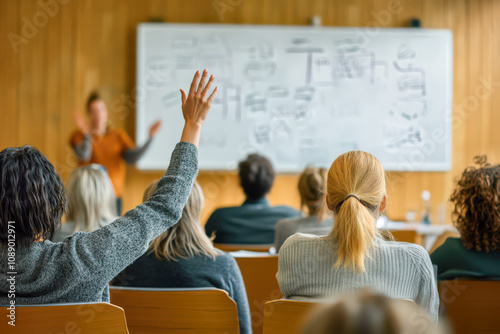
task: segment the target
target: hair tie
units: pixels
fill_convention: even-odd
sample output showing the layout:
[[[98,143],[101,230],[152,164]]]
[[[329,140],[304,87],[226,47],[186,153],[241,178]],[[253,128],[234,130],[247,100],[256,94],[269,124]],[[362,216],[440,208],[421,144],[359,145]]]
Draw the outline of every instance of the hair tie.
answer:
[[[354,194],[350,193],[352,194],[349,194],[345,197],[344,202],[351,197],[355,197],[357,200],[361,202],[358,196]]]

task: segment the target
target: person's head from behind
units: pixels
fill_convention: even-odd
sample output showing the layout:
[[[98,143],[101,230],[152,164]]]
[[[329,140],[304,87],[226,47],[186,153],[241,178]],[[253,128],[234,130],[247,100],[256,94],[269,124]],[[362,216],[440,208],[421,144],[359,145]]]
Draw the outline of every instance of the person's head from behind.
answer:
[[[185,259],[200,256],[206,256],[214,259],[219,254],[214,248],[211,241],[206,235],[201,226],[201,215],[204,204],[204,195],[202,189],[197,182],[195,182],[187,202],[183,210],[181,218],[177,223],[151,242],[148,251],[150,253],[154,252],[157,258],[169,261],[176,261],[181,258]],[[153,197],[159,181],[154,181],[146,190],[143,198],[144,202]]]
[[[368,153],[360,151],[352,151],[339,156],[333,163],[328,173],[326,201],[329,209],[333,211],[335,218],[335,223],[330,235],[338,243],[336,268],[342,267],[349,268],[357,272],[364,272],[364,260],[378,233],[376,227],[376,220],[381,212],[385,209],[386,197],[385,173],[381,164],[375,157]]]
[[[112,184],[105,167],[95,164],[81,167],[75,169],[70,176],[68,184],[69,213],[67,217],[67,221],[73,221],[75,225],[75,231],[81,231],[90,232],[100,228],[104,222],[104,224],[108,223],[116,219],[116,198]]]
[[[326,216],[326,205],[325,201],[327,172],[326,168],[319,168],[310,166],[305,168],[303,172],[299,175],[298,188],[301,200],[301,207],[307,207],[309,216],[315,216],[322,219]]]
[[[239,170],[240,184],[242,187],[247,199],[252,200],[257,200],[263,198],[271,189],[274,181],[275,173],[271,162],[266,158],[257,154],[251,154],[244,160],[239,163]]]
[[[15,231],[15,240],[18,246],[28,246],[35,242],[51,239],[55,231],[59,227],[61,219],[67,208],[66,190],[62,181],[53,166],[41,152],[30,146],[7,148],[0,152],[0,244],[7,244],[9,230]],[[9,221],[14,221],[13,225],[9,228]]]
[[[437,327],[427,315],[414,303],[408,300],[403,300],[391,299],[383,295],[363,294],[358,296],[344,296],[335,302],[321,307],[310,316],[303,329],[302,333],[307,334],[328,334],[332,333],[339,334],[399,334],[403,333],[410,334],[436,334],[440,332]]]
[[[474,160],[478,167],[469,167],[465,169],[450,199],[453,204],[453,210],[452,215],[454,223],[460,233],[462,242],[467,249],[489,252],[500,250],[500,203],[498,199],[500,195],[500,165],[492,165],[488,163],[486,156],[477,156]]]
[[[93,91],[88,98],[86,106],[87,112],[90,120],[90,124],[92,129],[102,129],[106,128],[108,120],[108,111],[105,103],[101,97],[98,93]]]

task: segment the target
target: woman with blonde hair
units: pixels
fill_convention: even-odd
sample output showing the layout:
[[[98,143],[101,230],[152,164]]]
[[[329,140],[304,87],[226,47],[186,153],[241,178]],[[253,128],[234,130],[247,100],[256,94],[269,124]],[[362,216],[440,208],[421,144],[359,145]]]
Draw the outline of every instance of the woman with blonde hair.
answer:
[[[227,291],[229,295],[237,304],[240,327],[240,333],[252,333],[248,301],[244,284],[239,268],[234,258],[230,255],[214,248],[211,241],[205,234],[200,223],[204,200],[203,192],[199,184],[195,181],[189,198],[182,212],[182,216],[176,225],[167,230],[149,244],[148,251],[131,265],[124,270],[112,281],[111,285],[124,286],[158,288],[180,288],[213,287]],[[145,202],[153,195],[157,185],[157,180],[146,189],[144,196]]]
[[[376,228],[376,220],[385,208],[387,200],[384,170],[379,161],[368,153],[360,151],[351,151],[340,156],[334,161],[328,173],[326,201],[327,206],[334,214],[335,223],[329,235],[322,237],[299,233],[287,239],[279,252],[279,270],[277,276],[280,288],[285,298],[300,300],[314,299],[336,294],[356,291],[364,287],[368,287],[391,298],[410,299],[429,313],[433,319],[437,321],[439,300],[431,262],[428,254],[420,245],[383,240]]]
[[[119,217],[116,216],[116,198],[111,181],[104,166],[95,164],[77,168],[71,173],[68,185],[68,195],[69,211],[66,222],[61,227],[54,235],[53,241],[57,242],[61,242],[67,237],[73,235],[76,231],[91,232],[109,224]]]
[[[279,250],[287,238],[298,232],[320,235],[325,235],[332,229],[333,221],[328,211],[325,201],[326,187],[327,169],[309,166],[299,175],[298,188],[301,200],[301,208],[307,207],[307,217],[283,219],[278,222],[275,229],[275,243],[276,251],[279,252]]]

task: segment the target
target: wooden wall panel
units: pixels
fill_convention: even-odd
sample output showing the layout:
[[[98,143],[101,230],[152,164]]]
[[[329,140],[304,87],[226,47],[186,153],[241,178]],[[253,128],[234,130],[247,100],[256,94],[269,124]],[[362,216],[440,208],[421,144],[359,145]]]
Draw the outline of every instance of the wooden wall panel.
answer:
[[[307,25],[312,15],[319,15],[324,26],[358,26],[365,30],[377,27],[404,27],[411,18],[420,18],[423,27],[452,29],[454,36],[453,165],[451,172],[439,173],[389,173],[389,217],[403,220],[408,210],[421,211],[420,193],[425,189],[431,190],[435,220],[438,206],[447,202],[455,180],[466,166],[471,164],[474,155],[487,154],[492,162],[498,162],[500,155],[497,151],[500,135],[496,128],[500,121],[500,114],[496,109],[500,103],[500,71],[494,62],[500,55],[500,2],[490,0],[312,0],[246,0],[236,1],[218,0],[229,8],[223,13],[217,12],[213,1],[201,0],[100,0],[69,1],[65,4],[59,4],[57,14],[50,16],[15,54],[7,35],[11,32],[23,35],[24,18],[33,23],[33,16],[42,10],[37,0],[2,0],[0,4],[0,63],[1,78],[0,85],[0,148],[25,144],[35,145],[52,161],[66,181],[75,165],[75,159],[67,142],[74,127],[72,114],[74,110],[84,111],[85,98],[92,89],[99,89],[108,104],[111,123],[126,130],[131,136],[135,136],[135,75],[136,25],[151,19],[187,23],[264,24]],[[207,197],[203,220],[215,207],[239,204],[244,198],[235,173],[219,172],[202,172],[198,179]],[[144,190],[150,182],[162,175],[158,172],[141,172],[132,167],[128,171],[124,207],[129,210],[140,202]],[[296,190],[297,175],[280,175],[269,197],[272,204],[287,204],[298,207],[299,199]],[[487,93],[479,97],[478,90]]]

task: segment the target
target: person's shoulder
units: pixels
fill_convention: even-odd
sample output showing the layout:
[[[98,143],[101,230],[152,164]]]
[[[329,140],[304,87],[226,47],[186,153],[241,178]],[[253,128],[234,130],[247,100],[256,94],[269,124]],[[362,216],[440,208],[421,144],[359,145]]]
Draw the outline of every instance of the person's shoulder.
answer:
[[[284,205],[279,205],[277,206],[272,206],[271,209],[280,211],[287,215],[288,217],[293,218],[298,218],[302,217],[302,213],[296,209],[292,207]]]
[[[449,237],[438,247],[430,254],[432,261],[434,262],[441,258],[446,258],[449,256],[457,256],[461,253],[468,250],[464,246],[461,239],[453,237]]]
[[[404,242],[392,241],[386,241],[381,239],[377,239],[377,245],[386,252],[391,253],[395,253],[400,254],[406,258],[410,258],[415,261],[419,261],[423,259],[428,259],[429,255],[427,251],[421,246],[417,244]]]
[[[241,210],[241,207],[239,206],[229,206],[225,207],[221,207],[216,209],[211,215],[211,217],[223,217],[239,211]]]
[[[293,218],[288,218],[282,219],[277,222],[276,227],[277,228],[282,227],[280,228],[291,226],[297,224],[304,219],[300,217],[295,217]]]
[[[320,236],[311,234],[301,233],[297,233],[287,238],[280,249],[280,253],[288,249],[298,247],[307,247],[315,244],[327,242],[324,236]]]

